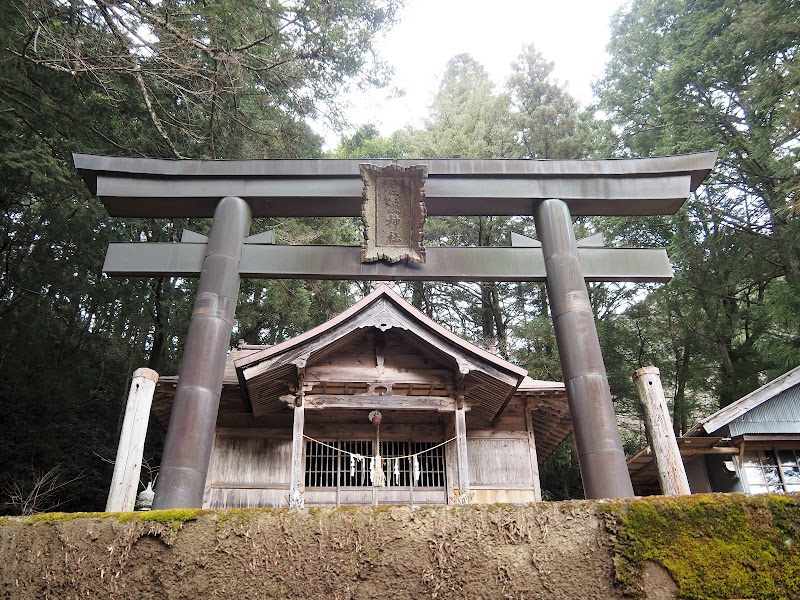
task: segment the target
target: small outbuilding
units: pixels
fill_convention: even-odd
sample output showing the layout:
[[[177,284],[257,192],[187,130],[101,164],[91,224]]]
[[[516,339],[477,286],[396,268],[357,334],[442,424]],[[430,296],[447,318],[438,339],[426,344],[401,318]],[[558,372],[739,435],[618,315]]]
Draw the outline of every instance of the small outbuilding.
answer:
[[[697,423],[685,434],[677,439],[692,493],[719,492],[767,493],[800,492],[800,368],[799,366]],[[636,453],[627,461],[635,491],[640,495],[661,494],[654,459],[648,447]]]
[[[541,500],[539,474],[541,465],[572,430],[563,383],[531,380],[523,369],[454,335],[414,308],[388,286],[381,284],[369,295],[333,319],[301,335],[271,347],[241,344],[228,355],[215,437],[203,505],[207,508],[356,505],[361,504],[423,504],[525,502]],[[177,377],[160,377],[151,409],[164,426],[168,424]]]

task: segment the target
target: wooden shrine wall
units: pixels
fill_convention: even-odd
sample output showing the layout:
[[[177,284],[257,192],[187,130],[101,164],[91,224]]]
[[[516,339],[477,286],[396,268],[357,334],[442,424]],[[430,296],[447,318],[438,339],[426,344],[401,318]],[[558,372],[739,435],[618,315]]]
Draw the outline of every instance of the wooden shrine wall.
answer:
[[[218,426],[207,480],[204,508],[286,507],[289,490],[291,443],[291,414],[274,417],[267,428],[267,420],[248,418],[248,426],[237,425],[246,421],[221,417],[222,426]],[[467,441],[472,503],[519,503],[537,501],[538,475],[535,447],[527,429],[525,400],[514,398],[494,428],[467,417]],[[306,411],[306,434],[322,441],[336,439],[373,439],[374,427],[364,422],[363,411],[340,411],[335,421],[330,411]],[[387,422],[381,430],[381,440],[426,441],[442,441],[452,436],[452,426],[447,424],[447,413],[397,414],[407,422]],[[444,489],[415,488],[412,502],[419,504],[451,502],[457,485],[456,445],[452,442],[445,446],[445,469],[446,485]],[[380,504],[408,504],[412,497],[408,488],[376,488],[374,498]],[[337,502],[337,489],[314,488],[303,492],[306,506],[333,505]],[[369,488],[347,489],[338,490],[338,503],[343,504],[371,504],[374,500]]]
[[[204,501],[204,508],[245,508],[286,506],[289,488],[291,449],[291,436],[267,436],[263,435],[247,436],[245,429],[232,435],[218,431],[212,454]]]

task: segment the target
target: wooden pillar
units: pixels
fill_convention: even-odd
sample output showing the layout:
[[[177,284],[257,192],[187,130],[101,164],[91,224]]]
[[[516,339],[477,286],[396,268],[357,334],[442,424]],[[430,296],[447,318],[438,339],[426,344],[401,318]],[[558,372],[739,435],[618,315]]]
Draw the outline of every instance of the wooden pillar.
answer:
[[[673,428],[661,382],[659,369],[653,366],[647,366],[634,371],[633,377],[644,411],[645,423],[648,434],[648,440],[652,449],[663,495],[673,496],[692,494]]]
[[[304,507],[304,503],[301,495],[301,491],[303,483],[303,478],[304,418],[304,400],[303,393],[301,390],[297,395],[294,409],[292,447],[290,479],[289,507],[299,509]]]
[[[469,479],[469,469],[467,445],[467,434],[464,403],[463,396],[458,396],[454,415],[456,442],[459,491],[459,497],[455,500],[461,504],[469,504],[469,499],[470,482]]]
[[[159,375],[153,370],[146,368],[139,368],[133,374],[116,457],[113,476],[106,507],[107,512],[133,511],[138,489],[145,442],[153,396]]]
[[[530,405],[526,405],[525,414],[528,443],[529,455],[532,480],[534,491],[534,500],[538,502],[542,500],[541,491],[541,484],[539,474],[538,457],[535,440],[533,421],[533,413],[534,408]]]

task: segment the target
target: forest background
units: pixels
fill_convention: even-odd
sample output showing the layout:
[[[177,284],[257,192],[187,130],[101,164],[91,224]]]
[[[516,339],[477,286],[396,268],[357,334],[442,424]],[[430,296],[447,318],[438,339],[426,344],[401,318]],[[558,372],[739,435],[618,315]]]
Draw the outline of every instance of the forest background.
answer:
[[[800,67],[795,59],[800,39],[800,3],[794,0],[634,0],[613,17],[609,64],[596,89],[598,104],[584,109],[552,75],[553,65],[531,45],[521,48],[505,86],[494,86],[484,67],[465,54],[450,60],[423,125],[382,137],[374,126],[364,123],[327,155],[308,120],[324,118],[335,127],[345,127],[337,100],[343,90],[389,84],[388,72],[375,49],[377,36],[395,23],[403,0],[355,0],[287,2],[161,0],[24,0],[0,3],[0,501],[2,514],[47,510],[100,510],[104,507],[130,374],[143,365],[165,374],[176,374],[196,282],[183,279],[109,279],[100,272],[108,241],[177,241],[184,226],[205,232],[205,221],[112,219],[91,195],[72,167],[71,152],[177,158],[430,157],[555,159],[661,155],[718,149],[720,157],[712,175],[675,216],[644,218],[594,218],[575,221],[579,237],[602,231],[608,245],[667,246],[677,276],[666,286],[592,284],[590,294],[627,451],[643,446],[643,428],[630,374],[642,365],[658,365],[669,393],[676,433],[800,363],[800,228],[797,209],[800,184]],[[531,377],[558,380],[561,376],[543,285],[401,283],[400,290],[413,304],[450,330],[527,368]],[[366,293],[368,286],[348,282],[244,281],[233,338],[271,345],[329,319]],[[508,246],[511,231],[534,237],[531,218],[431,218],[426,227],[427,245]],[[360,244],[360,224],[354,219],[258,219],[251,233],[273,228],[283,244]],[[548,499],[581,497],[578,474],[568,439],[550,460],[542,484]],[[163,432],[151,422],[147,460],[156,466]]]

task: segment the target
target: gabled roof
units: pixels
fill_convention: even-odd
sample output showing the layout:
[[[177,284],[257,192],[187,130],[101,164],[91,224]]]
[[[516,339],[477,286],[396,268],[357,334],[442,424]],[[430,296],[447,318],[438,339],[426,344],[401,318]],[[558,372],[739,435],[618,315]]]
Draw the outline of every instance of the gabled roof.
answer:
[[[380,298],[385,296],[392,301],[395,306],[437,334],[486,362],[495,365],[499,368],[516,374],[523,378],[528,374],[526,370],[470,343],[437,324],[402,298],[387,285],[381,283],[368,295],[343,312],[324,323],[295,337],[247,356],[236,361],[236,368],[243,370],[248,369],[263,361],[297,347],[318,337],[350,319]]]
[[[355,338],[359,331],[371,327],[384,331],[391,329],[399,332],[413,346],[439,363],[450,368],[456,378],[462,380],[465,388],[465,399],[476,413],[490,420],[501,412],[527,374],[526,370],[473,345],[441,327],[400,297],[386,285],[380,284],[373,292],[333,319],[296,337],[252,354],[236,361],[236,368],[242,388],[248,396],[254,414],[266,414],[277,411],[284,405],[280,399],[287,391],[285,382],[308,364]]]
[[[759,388],[754,391],[695,424],[684,436],[691,437],[706,434],[712,434],[733,421],[784,391],[800,383],[800,365],[790,371]]]

